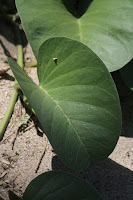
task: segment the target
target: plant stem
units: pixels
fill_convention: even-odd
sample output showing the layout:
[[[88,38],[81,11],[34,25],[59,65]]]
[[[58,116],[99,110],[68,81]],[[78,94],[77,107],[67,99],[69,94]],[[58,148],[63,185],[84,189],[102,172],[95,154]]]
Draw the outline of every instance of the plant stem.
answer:
[[[11,97],[6,113],[0,124],[0,141],[1,141],[4,135],[4,134],[9,122],[14,109],[15,104],[18,96],[18,91],[19,87],[17,86],[17,82],[15,79],[15,83],[13,91]],[[20,32],[19,28],[17,24],[14,24],[15,31],[18,45],[17,46],[17,62],[20,67],[23,67],[23,48],[21,43],[21,39]]]
[[[12,94],[12,96],[11,96],[9,104],[5,115],[4,114],[4,118],[3,118],[1,123],[0,126],[0,140],[2,140],[4,133],[9,122],[14,108],[16,101],[18,93],[16,89],[14,87]]]
[[[17,58],[17,63],[22,69],[23,67],[23,48],[21,44],[17,45],[17,55],[18,53]]]

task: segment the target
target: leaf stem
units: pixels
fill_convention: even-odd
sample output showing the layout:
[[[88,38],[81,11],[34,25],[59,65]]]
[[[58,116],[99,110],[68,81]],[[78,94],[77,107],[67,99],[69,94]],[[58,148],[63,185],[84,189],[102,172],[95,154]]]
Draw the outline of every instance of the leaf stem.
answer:
[[[0,140],[2,140],[3,136],[9,122],[14,108],[17,98],[18,93],[16,89],[14,88],[12,93],[8,107],[3,119],[2,118],[2,122],[0,124]]]
[[[2,122],[0,124],[0,141],[1,141],[4,135],[6,129],[10,120],[11,116],[13,112],[16,101],[17,100],[19,87],[16,80],[15,81],[14,88],[11,96],[9,104],[7,108],[7,110],[3,119],[2,118]],[[23,49],[22,45],[21,40],[20,32],[18,24],[14,23],[15,33],[16,33],[17,45],[18,43],[17,48],[17,62],[20,67],[23,67]]]

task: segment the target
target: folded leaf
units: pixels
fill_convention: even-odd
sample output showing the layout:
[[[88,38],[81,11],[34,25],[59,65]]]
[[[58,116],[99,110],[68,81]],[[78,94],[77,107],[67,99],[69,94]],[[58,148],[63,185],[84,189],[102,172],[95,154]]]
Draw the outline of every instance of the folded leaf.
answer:
[[[132,59],[133,55],[133,0],[124,1],[126,0],[93,0],[90,5],[91,0],[86,1],[86,0],[79,1],[73,0],[65,1],[67,0],[16,0],[16,5],[21,18],[22,22],[25,32],[34,52],[37,58],[39,48],[43,42],[49,38],[54,37],[61,37],[63,36],[75,39],[85,44],[95,52],[101,59],[105,64],[110,71],[114,71],[119,69],[122,67]]]
[[[118,95],[113,81],[109,72],[102,62],[88,47],[77,41],[66,38],[52,38],[43,43],[39,51],[38,64],[38,70],[39,86],[37,86],[13,60],[9,59],[9,63],[14,74],[21,88],[35,112],[41,124],[44,131],[48,137],[55,151],[63,162],[69,167],[76,169],[83,169],[87,167],[90,161],[95,159],[99,160],[104,159],[113,151],[119,137],[121,128],[121,113]]]
[[[51,172],[44,173],[40,175],[31,182],[27,188],[23,196],[24,200],[44,200],[42,199],[49,200],[102,200],[101,196],[98,193],[93,187],[83,180],[69,173],[61,171],[49,171]]]

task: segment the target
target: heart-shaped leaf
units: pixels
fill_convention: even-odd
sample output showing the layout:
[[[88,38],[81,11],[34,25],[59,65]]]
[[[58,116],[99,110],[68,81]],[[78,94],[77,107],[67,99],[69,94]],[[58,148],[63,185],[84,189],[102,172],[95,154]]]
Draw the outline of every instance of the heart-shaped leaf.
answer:
[[[108,71],[102,62],[88,47],[77,41],[66,38],[52,38],[43,43],[39,51],[38,64],[38,68],[39,86],[37,86],[13,60],[9,59],[9,63],[14,74],[19,84],[28,100],[35,112],[39,120],[55,151],[63,162],[69,167],[76,169],[82,169],[88,166],[90,159],[104,159],[111,153],[115,146],[119,136],[121,128],[121,113],[118,95],[113,81]]]
[[[60,171],[49,171],[51,172],[44,173],[40,175],[31,182],[27,188],[23,196],[23,199],[26,200],[43,200],[41,199],[50,200],[102,200],[101,196],[98,193],[93,187],[86,182],[80,178],[78,178],[75,176],[69,173]]]
[[[126,0],[93,0],[89,7],[90,0],[86,1],[78,1],[79,3],[75,0],[74,1],[70,0],[68,2],[65,0],[16,0],[17,9],[18,9],[23,25],[25,31],[29,41],[37,58],[39,48],[43,42],[49,38],[54,37],[58,37],[63,36],[75,39],[80,41],[85,44],[97,54],[105,64],[110,71],[114,71],[121,68],[128,62],[132,59],[133,55],[133,0],[124,1]],[[76,14],[82,17],[79,18],[75,17]],[[85,6],[88,7],[85,13]]]

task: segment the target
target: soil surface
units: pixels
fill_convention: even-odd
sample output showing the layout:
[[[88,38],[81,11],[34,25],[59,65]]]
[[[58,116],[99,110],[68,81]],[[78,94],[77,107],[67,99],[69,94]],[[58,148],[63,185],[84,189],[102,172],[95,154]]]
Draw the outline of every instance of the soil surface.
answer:
[[[60,161],[54,152],[49,142],[48,143],[45,134],[43,134],[35,117],[31,117],[26,123],[19,128],[19,125],[22,121],[22,117],[24,118],[26,112],[19,98],[18,99],[13,114],[4,136],[3,140],[0,144],[0,199],[8,200],[8,189],[12,190],[21,196],[31,180],[42,173],[51,170],[68,170]],[[132,98],[129,93],[128,95],[122,97],[123,123],[123,127],[122,134],[113,153],[105,161],[99,162],[92,162],[89,168],[82,172],[77,172],[76,174],[91,183],[101,194],[104,200],[133,200],[133,116],[133,103]],[[6,111],[11,95],[13,88],[14,78],[7,62],[7,56],[17,57],[17,50],[16,50],[14,34],[12,28],[7,24],[0,22],[0,121],[1,121]],[[24,39],[24,58],[25,62],[34,61],[35,59],[29,44]],[[36,72],[36,68],[27,69],[28,74],[32,77],[35,82],[38,82]],[[38,169],[38,164],[45,149],[45,154]]]

